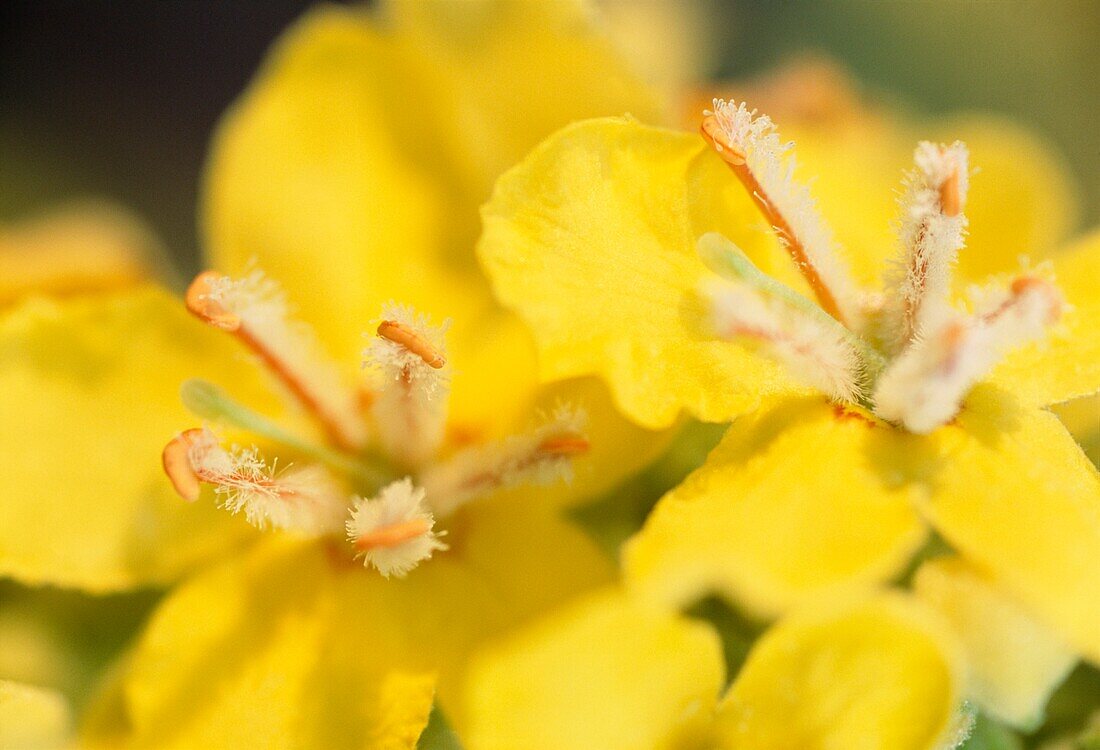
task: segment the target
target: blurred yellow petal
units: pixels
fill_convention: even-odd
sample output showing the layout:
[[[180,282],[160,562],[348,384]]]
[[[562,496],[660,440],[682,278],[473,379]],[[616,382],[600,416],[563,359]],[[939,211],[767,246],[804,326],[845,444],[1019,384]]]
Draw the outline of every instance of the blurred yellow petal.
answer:
[[[54,750],[67,746],[71,718],[69,706],[63,696],[53,691],[24,684],[0,680],[0,747],[22,750]]]
[[[397,36],[405,36],[436,74],[436,88],[412,94],[411,101],[431,107],[416,114],[432,121],[430,153],[448,155],[464,179],[457,189],[479,202],[487,196],[496,177],[521,159],[540,140],[569,122],[599,116],[628,114],[659,125],[664,116],[656,96],[632,72],[594,18],[595,12],[585,0],[528,0],[521,2],[479,0],[457,3],[447,0],[392,0],[382,6],[392,14]]]
[[[913,584],[916,594],[945,617],[962,644],[967,657],[970,675],[968,696],[977,702],[982,711],[1001,721],[1026,730],[1036,729],[1042,722],[1045,705],[1052,692],[1065,679],[1075,662],[1074,654],[1058,639],[978,571],[959,558],[939,558],[926,563],[917,571]]]
[[[736,345],[704,339],[702,312],[694,290],[708,273],[696,254],[696,239],[709,230],[736,232],[737,241],[765,271],[776,269],[781,252],[766,234],[745,228],[758,223],[753,206],[698,136],[648,128],[626,118],[582,122],[559,131],[498,181],[493,198],[483,209],[484,230],[478,252],[504,305],[516,310],[534,331],[543,379],[551,380],[594,373],[606,378],[618,403],[631,418],[650,429],[668,427],[683,407],[703,420],[722,421],[754,408],[763,394],[794,388],[778,366]]]
[[[628,546],[623,560],[627,580],[639,590],[682,606],[712,591],[720,592],[758,617],[773,617],[806,600],[879,583],[899,573],[926,538],[926,526],[911,506],[913,490],[899,481],[884,456],[894,451],[903,452],[912,440],[860,411],[831,405],[818,398],[786,400],[737,421],[700,469],[662,499],[644,527]]]
[[[390,298],[413,305],[441,320],[450,315],[463,322],[485,304],[484,293],[445,266],[445,198],[430,176],[412,168],[401,156],[406,149],[401,123],[411,118],[419,99],[394,71],[416,78],[418,66],[398,44],[376,31],[362,12],[328,6],[309,13],[280,39],[247,92],[223,120],[213,143],[206,174],[203,226],[209,262],[224,273],[240,273],[253,259],[285,287],[301,318],[313,324],[334,355],[345,362],[358,362],[362,334]]]
[[[40,216],[0,228],[0,280],[0,306],[13,302],[26,294],[36,292],[63,295],[92,291],[123,288],[149,276],[158,241],[134,216],[113,206],[88,204],[58,209]]]
[[[136,652],[127,683],[128,713],[135,747],[410,747],[396,739],[408,735],[414,740],[425,722],[436,684],[445,710],[456,719],[462,712],[459,690],[467,656],[483,640],[610,578],[607,562],[583,533],[557,517],[554,509],[539,504],[517,507],[494,501],[467,508],[446,523],[450,548],[402,579],[385,579],[349,559],[350,552],[341,541],[302,543],[275,536],[244,558],[211,570],[172,595],[157,613]],[[388,726],[389,745],[368,733]]]
[[[1071,647],[1096,664],[1100,658],[1100,475],[1055,416],[1043,411],[1013,407],[1011,400],[990,388],[975,392],[957,419],[958,427],[948,426],[940,430],[945,444],[953,447],[937,473],[927,511],[930,520],[951,545],[1068,642]]]
[[[1100,231],[1095,231],[1053,259],[1056,284],[1070,304],[1060,323],[1053,327],[1048,339],[1012,353],[993,372],[989,380],[1009,391],[1023,403],[1041,406],[1100,392],[1100,333],[1097,329],[1097,322],[1100,318]]]
[[[428,718],[435,684],[431,674],[402,668],[387,623],[386,612],[358,611],[340,593],[343,577],[319,545],[281,540],[257,548],[257,552],[206,573],[176,591],[160,608],[136,650],[125,691],[133,733],[131,747],[180,748],[392,748],[413,748]]]
[[[820,750],[843,749],[935,750],[951,729],[962,686],[962,670],[956,647],[939,622],[919,604],[900,595],[887,595],[852,605],[834,605],[793,616],[776,624],[757,642],[719,710],[719,728],[724,748],[731,750]]]
[[[565,748],[599,748],[603,750],[685,747],[676,742],[706,723],[723,680],[722,654],[718,638],[707,626],[664,611],[647,609],[617,590],[605,590],[580,600],[482,652],[471,667],[467,683],[470,724],[466,737],[469,746],[481,750],[561,750]]]
[[[60,301],[32,298],[5,312],[0,320],[0,425],[0,482],[6,498],[0,505],[0,572],[28,583],[48,583],[103,592],[169,581],[236,542],[245,528],[209,503],[190,505],[178,499],[164,476],[158,459],[162,446],[177,432],[196,423],[179,402],[178,389],[184,378],[195,376],[233,383],[233,392],[275,417],[280,413],[258,375],[231,342],[189,318],[180,301],[151,286],[129,291]]]

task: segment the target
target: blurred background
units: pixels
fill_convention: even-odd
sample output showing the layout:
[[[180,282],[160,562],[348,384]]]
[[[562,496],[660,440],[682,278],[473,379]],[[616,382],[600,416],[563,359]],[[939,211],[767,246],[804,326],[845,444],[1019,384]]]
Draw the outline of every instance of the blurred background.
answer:
[[[248,82],[270,41],[311,3],[301,0],[251,0],[247,2],[96,0],[0,2],[0,221],[6,221],[69,198],[102,195],[132,208],[149,221],[187,274],[197,267],[195,212],[197,185],[208,139],[219,115]],[[1100,219],[1100,4],[1092,0],[604,0],[610,25],[625,47],[656,30],[659,55],[639,41],[638,56],[676,76],[696,65],[705,73],[731,79],[761,72],[799,53],[816,52],[840,61],[869,89],[927,114],[964,108],[1003,112],[1041,131],[1062,150],[1081,185],[1086,226]],[[667,19],[677,18],[687,27],[678,35]]]

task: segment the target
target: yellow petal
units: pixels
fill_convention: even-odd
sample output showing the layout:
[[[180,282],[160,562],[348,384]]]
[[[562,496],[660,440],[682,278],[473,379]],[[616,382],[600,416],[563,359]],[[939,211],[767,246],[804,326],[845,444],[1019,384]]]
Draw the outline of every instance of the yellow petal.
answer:
[[[660,123],[663,114],[656,96],[633,73],[594,18],[593,10],[584,0],[529,0],[519,3],[484,0],[456,3],[445,0],[392,0],[383,5],[393,17],[398,35],[407,38],[421,58],[433,68],[438,88],[412,95],[431,105],[431,111],[417,113],[433,120],[431,148],[448,155],[463,180],[457,188],[479,202],[487,196],[496,177],[521,159],[540,140],[569,122],[599,116],[631,114],[647,122]]]
[[[8,304],[29,293],[37,292],[60,295],[125,287],[151,275],[152,254],[158,251],[157,241],[134,216],[116,207],[96,204],[70,206],[0,229],[0,266],[5,270],[0,277],[0,305]]]
[[[1093,464],[1100,467],[1100,395],[1093,395],[1054,405],[1051,409],[1059,418],[1082,447]]]
[[[722,593],[757,616],[772,617],[805,600],[884,581],[901,571],[926,537],[926,527],[911,506],[913,489],[903,484],[881,457],[892,452],[905,452],[912,440],[860,411],[834,406],[816,398],[786,400],[736,421],[703,466],[662,499],[644,527],[628,546],[623,560],[627,580],[639,590],[682,606],[712,591]]]
[[[0,747],[24,750],[52,750],[65,747],[68,740],[71,719],[69,707],[63,696],[53,691],[24,684],[0,680]]]
[[[1053,691],[1068,674],[1075,662],[1074,654],[1057,638],[979,572],[960,558],[938,558],[926,563],[917,571],[913,584],[916,594],[945,617],[962,644],[967,658],[970,676],[968,694],[984,712],[1005,723],[1027,730],[1035,729],[1042,723],[1045,704]]]
[[[363,332],[390,298],[413,305],[440,320],[450,315],[462,323],[486,303],[485,294],[443,263],[448,239],[445,196],[431,177],[406,161],[414,145],[401,123],[411,118],[418,97],[402,78],[417,79],[420,67],[398,43],[378,32],[361,12],[329,7],[310,12],[275,45],[256,80],[219,126],[207,168],[203,202],[206,248],[210,262],[224,273],[240,273],[253,258],[286,289],[301,318],[313,324],[334,355],[349,363],[358,362]],[[461,269],[460,258],[450,262]],[[430,151],[428,140],[419,146]]]
[[[492,200],[483,209],[484,230],[478,251],[502,302],[519,313],[534,331],[544,380],[598,374],[607,380],[618,403],[631,418],[652,430],[669,426],[683,407],[705,421],[723,421],[754,407],[763,393],[791,390],[793,386],[776,365],[736,345],[703,339],[703,313],[694,290],[708,273],[696,255],[695,240],[709,230],[726,231],[766,271],[783,268],[786,260],[766,234],[747,228],[758,223],[752,204],[740,193],[717,156],[705,150],[700,137],[645,127],[626,118],[582,122],[559,131],[498,181]]]
[[[828,606],[781,620],[757,642],[720,708],[719,731],[728,750],[823,750],[835,748],[888,748],[892,750],[934,750],[950,731],[960,694],[962,673],[955,646],[940,622],[916,602],[898,595],[885,595],[855,604]]]
[[[537,504],[517,507],[491,502],[464,510],[444,524],[451,550],[439,552],[403,579],[386,579],[350,560],[350,549],[341,542],[295,542],[272,536],[248,556],[205,573],[172,595],[155,615],[134,656],[126,691],[133,746],[228,748],[255,745],[274,748],[411,747],[426,720],[435,685],[447,715],[459,721],[462,711],[459,689],[468,654],[482,641],[610,578],[607,562],[582,533],[558,518],[553,509]]]
[[[955,425],[941,429],[943,442],[955,444],[934,478],[933,493],[927,510],[930,520],[951,545],[1069,643],[1071,647],[1095,663],[1100,659],[1100,475],[1056,417],[1044,411],[1014,407],[1010,399],[992,389],[975,390]]]
[[[1047,339],[1011,353],[991,374],[990,381],[1009,391],[1024,404],[1042,406],[1100,392],[1100,334],[1095,323],[1100,319],[1100,229],[1076,242],[1066,251],[1056,256],[1053,262],[1056,282],[1070,306]]]
[[[723,678],[722,655],[717,637],[707,626],[660,610],[647,609],[617,590],[604,590],[570,605],[479,654],[471,668],[467,683],[471,719],[466,738],[469,746],[487,750],[560,750],[564,748],[598,748],[605,750],[672,747],[708,719]]]
[[[0,504],[0,572],[30,583],[50,583],[102,592],[167,581],[239,540],[245,527],[208,503],[192,506],[178,499],[162,472],[159,455],[164,444],[181,429],[195,425],[179,401],[179,384],[193,375],[232,384],[232,393],[275,417],[280,413],[257,373],[230,341],[189,318],[180,302],[154,287],[141,287],[127,292],[60,301],[32,298],[0,317],[0,478],[6,500]]]
[[[159,609],[136,650],[125,691],[133,732],[131,747],[198,748],[412,748],[428,719],[435,681],[431,674],[401,667],[391,642],[401,635],[388,632],[383,614],[349,607],[341,594],[342,578],[319,545],[277,539],[248,556],[207,572],[176,591]],[[370,575],[361,569],[351,571],[363,577]]]

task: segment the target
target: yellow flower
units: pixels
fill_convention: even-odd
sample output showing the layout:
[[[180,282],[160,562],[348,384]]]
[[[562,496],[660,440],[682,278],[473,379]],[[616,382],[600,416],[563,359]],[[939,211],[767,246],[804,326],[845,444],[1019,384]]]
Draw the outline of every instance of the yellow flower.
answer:
[[[437,693],[448,714],[462,722],[457,683],[473,646],[586,588],[608,581],[610,565],[587,536],[560,516],[562,507],[604,491],[655,456],[670,434],[638,428],[617,414],[603,386],[594,378],[538,387],[529,333],[494,303],[473,256],[477,209],[498,173],[553,129],[577,118],[626,111],[657,117],[650,95],[625,73],[578,3],[406,3],[387,4],[384,18],[332,7],[311,12],[278,43],[259,76],[218,129],[206,177],[203,230],[213,270],[199,275],[181,302],[151,287],[97,296],[28,302],[8,319],[9,347],[26,364],[4,383],[29,396],[15,406],[29,458],[10,481],[27,489],[10,521],[41,536],[24,543],[5,525],[27,559],[0,555],[13,575],[102,591],[173,580],[198,564],[220,559],[167,596],[123,669],[97,702],[86,741],[108,747],[412,747]],[[88,455],[70,456],[68,445],[44,454],[43,445],[64,435]],[[273,533],[258,539],[218,505]],[[67,503],[42,503],[39,482]],[[174,402],[181,384],[190,419]],[[82,429],[70,437],[66,414]],[[365,362],[371,378],[355,377]]]
[[[964,679],[964,666],[955,641],[935,612],[899,592],[851,599],[785,616],[753,646],[742,669],[726,690],[720,642],[707,624],[645,605],[623,591],[607,589],[588,596],[487,648],[474,662],[467,685],[471,717],[468,745],[479,750],[585,748],[612,750],[639,748],[803,749],[846,748],[884,748],[910,750],[954,746],[960,719],[955,707]]]
[[[678,607],[716,590],[759,619],[898,577],[935,530],[965,562],[923,573],[924,593],[965,629],[974,623],[961,592],[984,590],[1004,618],[967,642],[980,675],[973,696],[984,709],[1020,726],[1033,723],[1075,654],[1100,662],[1100,478],[1062,425],[1041,407],[1100,390],[1100,339],[1088,322],[1100,314],[1100,234],[1056,253],[1074,210],[1055,160],[1015,127],[973,119],[951,122],[952,138],[964,137],[979,168],[970,191],[966,146],[921,143],[903,192],[899,238],[888,239],[891,193],[883,186],[899,173],[907,130],[878,117],[807,130],[808,161],[822,177],[813,190],[825,215],[841,217],[834,236],[807,190],[791,176],[789,154],[768,119],[719,100],[702,127],[711,149],[697,138],[613,118],[576,124],[555,134],[500,180],[486,208],[479,252],[501,300],[525,319],[535,334],[544,380],[593,374],[605,378],[626,414],[652,429],[670,424],[682,410],[707,421],[737,420],[703,467],[666,496],[623,555],[626,585],[642,597]],[[960,282],[1012,270],[1020,253],[1051,262],[967,293]],[[1006,676],[989,653],[1035,665]],[[901,258],[888,269],[886,259],[901,244]],[[1043,634],[1014,641],[1014,631]],[[886,277],[873,288],[873,266]],[[969,225],[968,245],[953,263]]]

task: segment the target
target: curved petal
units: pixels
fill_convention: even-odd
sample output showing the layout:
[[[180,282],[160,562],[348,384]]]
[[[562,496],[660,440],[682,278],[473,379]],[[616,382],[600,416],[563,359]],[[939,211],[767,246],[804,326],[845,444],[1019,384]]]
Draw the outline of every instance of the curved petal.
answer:
[[[944,445],[952,445],[950,455],[937,472],[926,513],[937,530],[965,557],[1093,663],[1100,660],[1100,475],[1056,417],[1044,411],[1016,407],[1002,393],[986,388],[974,391],[956,426],[941,429]]]
[[[59,749],[67,746],[71,722],[70,709],[63,696],[53,691],[24,684],[0,680],[0,746],[7,748],[22,748],[26,750],[46,750]]]
[[[179,500],[162,472],[158,454],[166,441],[193,422],[179,401],[179,383],[194,375],[233,384],[233,391],[269,414],[281,413],[257,372],[228,341],[189,318],[180,302],[154,287],[140,287],[123,293],[75,298],[63,302],[33,297],[0,317],[0,411],[0,483],[6,495],[0,506],[0,572],[34,584],[48,583],[102,592],[168,582],[200,561],[238,541],[244,528],[209,504],[193,507]]]
[[[1074,667],[1075,656],[1065,645],[978,571],[959,558],[940,558],[925,563],[917,570],[913,583],[915,594],[945,617],[965,649],[969,670],[968,697],[973,698],[984,712],[1015,727],[1030,731],[1042,724],[1045,705],[1051,694]]]
[[[618,54],[602,25],[594,22],[594,11],[584,0],[530,0],[518,4],[481,0],[457,4],[448,0],[390,0],[382,6],[391,13],[397,34],[407,38],[421,57],[431,62],[437,75],[437,88],[422,93],[438,111],[434,113],[433,148],[447,154],[462,181],[456,188],[479,203],[488,195],[495,177],[514,164],[547,135],[570,122],[593,117],[629,113],[647,122],[660,123],[664,116],[655,92],[646,87]]]
[[[490,750],[558,750],[562,748],[600,748],[604,750],[627,750],[676,746],[672,738],[682,739],[707,722],[723,679],[721,646],[715,634],[706,625],[669,613],[643,607],[618,590],[605,590],[580,600],[478,654],[466,681],[471,725],[466,736],[470,746]]]
[[[457,721],[462,715],[459,689],[467,655],[484,640],[610,577],[607,563],[582,533],[558,519],[553,509],[535,504],[516,508],[493,502],[461,511],[447,526],[449,550],[435,555],[403,579],[386,580],[350,560],[342,542],[302,543],[275,536],[245,557],[206,572],[170,596],[155,615],[135,654],[125,683],[133,746],[180,747],[411,747],[427,718],[435,685],[448,716]]]
[[[708,273],[695,252],[696,239],[709,230],[731,232],[764,270],[782,269],[783,254],[764,233],[748,229],[758,224],[753,207],[698,137],[646,127],[625,118],[582,122],[559,131],[498,181],[493,197],[483,209],[484,231],[477,250],[501,302],[518,312],[534,332],[545,381],[596,373],[607,380],[617,401],[631,418],[652,430],[669,426],[682,408],[706,421],[723,421],[754,407],[762,394],[795,389],[776,365],[733,344],[702,339],[703,314],[694,290]]]
[[[963,681],[963,670],[956,646],[940,622],[916,602],[895,593],[853,604],[835,605],[785,618],[766,632],[750,652],[746,662],[719,710],[719,733],[728,749],[764,750],[848,748],[889,748],[893,750],[935,750],[951,731]]]
[[[1011,353],[991,374],[990,381],[1010,392],[1024,404],[1042,406],[1100,392],[1100,335],[1095,324],[1100,318],[1100,231],[1094,231],[1054,258],[1053,262],[1057,284],[1069,304],[1061,322],[1052,330],[1049,339]]]
[[[1052,410],[1059,418],[1082,447],[1091,461],[1100,468],[1100,394],[1080,398],[1053,406]]]
[[[22,222],[0,228],[0,265],[5,269],[0,281],[0,306],[11,303],[29,293],[47,293],[58,295],[122,288],[152,276],[152,255],[159,251],[159,245],[147,228],[134,216],[115,206],[91,203],[70,205]]]
[[[210,571],[177,590],[159,609],[135,652],[126,688],[126,701],[133,734],[131,746],[167,748],[233,748],[251,746],[278,748],[414,748],[431,709],[434,687],[433,675],[403,667],[392,643],[402,635],[387,628],[386,618],[348,607],[341,594],[342,579],[319,546],[278,540],[250,555]]]
[[[911,506],[914,490],[900,481],[880,455],[904,451],[912,440],[860,411],[850,411],[813,399],[792,399],[737,420],[703,466],[661,500],[644,527],[629,544],[624,555],[624,574],[632,588],[681,606],[715,590],[760,617],[773,617],[806,600],[831,596],[843,590],[880,583],[899,573],[926,538],[926,527]]]

